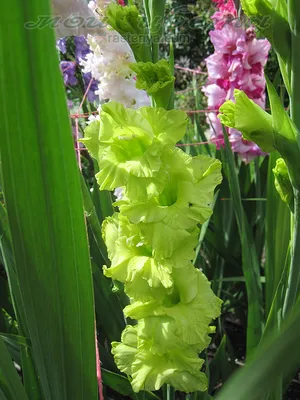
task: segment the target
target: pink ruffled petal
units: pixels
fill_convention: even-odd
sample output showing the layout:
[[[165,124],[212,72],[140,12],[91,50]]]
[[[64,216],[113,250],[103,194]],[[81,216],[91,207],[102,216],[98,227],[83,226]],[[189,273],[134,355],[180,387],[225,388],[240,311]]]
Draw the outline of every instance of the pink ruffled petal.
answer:
[[[204,92],[208,98],[208,106],[209,108],[214,110],[219,108],[226,100],[226,95],[227,95],[226,91],[216,84],[210,84],[205,87],[203,91],[205,91]]]

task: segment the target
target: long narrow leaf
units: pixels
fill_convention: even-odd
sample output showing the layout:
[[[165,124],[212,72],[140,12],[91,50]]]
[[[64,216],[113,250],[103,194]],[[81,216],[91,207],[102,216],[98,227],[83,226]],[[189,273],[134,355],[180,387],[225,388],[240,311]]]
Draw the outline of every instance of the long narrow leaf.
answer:
[[[19,334],[29,338],[28,322],[26,317],[17,274],[16,269],[12,246],[11,237],[7,213],[3,205],[0,202],[0,250],[1,250],[10,288],[12,299],[18,323]],[[27,393],[30,399],[35,400],[40,400],[42,397],[42,391],[34,363],[32,349],[27,349],[21,348],[23,381]]]
[[[144,0],[144,3],[147,17],[148,17],[149,28],[152,44],[152,61],[155,63],[159,60],[159,45],[163,30],[164,16],[165,10],[166,0]]]
[[[0,388],[5,396],[6,399],[11,400],[28,400],[24,387],[22,385],[20,377],[19,377],[11,359],[7,349],[1,336],[0,337]]]
[[[40,16],[51,15],[49,0],[13,0],[9,3],[1,1],[0,10],[2,17],[0,31],[0,73],[1,155],[4,193],[8,214],[17,274],[35,360],[46,399],[97,399],[93,296],[91,271],[80,186],[63,84],[59,68],[53,29],[49,25],[39,29],[33,26]],[[8,41],[7,36],[13,44],[13,51]]]
[[[282,328],[281,332],[266,343],[260,350],[256,358],[234,375],[217,397],[216,400],[244,400],[248,399],[255,400],[262,400],[267,392],[275,388],[277,384],[277,378],[282,375],[286,376],[295,370],[299,363],[300,355],[299,347],[300,315],[299,307],[292,319]],[[289,362],[284,362],[286,360]]]
[[[224,128],[224,135],[226,146],[224,154],[224,164],[226,169],[233,202],[242,246],[242,251],[243,271],[245,278],[247,291],[248,305],[247,341],[247,356],[251,356],[256,349],[261,337],[263,324],[262,303],[262,289],[260,279],[259,263],[258,262],[254,240],[242,205],[239,183],[237,177],[236,168],[232,152],[230,146],[226,130]]]

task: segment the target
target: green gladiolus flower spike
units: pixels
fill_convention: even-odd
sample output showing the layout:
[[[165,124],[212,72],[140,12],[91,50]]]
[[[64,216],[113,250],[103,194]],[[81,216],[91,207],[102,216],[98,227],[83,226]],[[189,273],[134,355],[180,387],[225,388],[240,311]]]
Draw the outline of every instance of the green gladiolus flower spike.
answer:
[[[178,390],[186,392],[203,391],[207,390],[207,378],[201,370],[204,361],[199,358],[199,353],[208,346],[214,328],[210,326],[212,320],[220,315],[221,301],[213,293],[205,276],[192,265],[199,236],[198,224],[206,221],[212,213],[211,205],[216,187],[221,181],[221,165],[219,161],[203,156],[192,157],[174,146],[184,136],[187,117],[182,111],[167,111],[161,108],[144,107],[138,110],[127,109],[116,103],[108,103],[102,107],[100,120],[87,128],[84,142],[93,157],[97,159],[100,169],[97,179],[101,189],[113,190],[118,186],[124,186],[124,198],[116,203],[120,211],[104,221],[102,230],[111,263],[110,267],[104,267],[104,274],[123,283],[131,304],[124,309],[124,314],[137,320],[137,326],[127,326],[123,333],[120,343],[112,342],[112,351],[118,368],[132,378],[131,384],[135,392],[142,390],[158,390],[165,382]]]

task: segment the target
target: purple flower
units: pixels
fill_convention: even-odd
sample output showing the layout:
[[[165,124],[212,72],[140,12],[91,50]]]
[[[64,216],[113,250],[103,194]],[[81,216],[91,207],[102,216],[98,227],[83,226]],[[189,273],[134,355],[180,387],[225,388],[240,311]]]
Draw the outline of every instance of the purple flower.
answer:
[[[74,37],[75,49],[75,57],[78,62],[82,59],[86,59],[85,58],[88,53],[90,53],[90,48],[85,37],[83,36],[76,36]]]
[[[91,84],[90,87],[87,97],[90,102],[93,102],[99,99],[99,96],[94,93],[98,90],[98,84],[96,80],[94,79]],[[84,76],[83,77],[85,85],[85,88],[86,90],[90,83],[92,78],[91,73],[86,73],[82,75]]]
[[[76,76],[75,77],[76,69],[76,63],[69,61],[63,61],[60,63],[60,67],[61,69],[63,74],[64,80],[65,85],[75,86],[78,82]]]
[[[67,50],[66,45],[66,38],[62,38],[56,41],[56,46],[59,51],[63,54],[65,54]]]

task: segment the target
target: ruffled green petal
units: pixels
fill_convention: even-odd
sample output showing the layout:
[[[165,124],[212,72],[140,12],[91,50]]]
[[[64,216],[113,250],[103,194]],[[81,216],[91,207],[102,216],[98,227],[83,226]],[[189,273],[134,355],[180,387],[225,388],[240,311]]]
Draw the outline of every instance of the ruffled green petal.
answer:
[[[132,223],[153,223],[162,222],[174,229],[191,229],[199,223],[203,223],[211,216],[212,212],[210,205],[213,200],[215,187],[222,181],[221,168],[221,163],[217,160],[212,159],[204,156],[199,156],[195,158],[190,157],[190,161],[189,174],[185,174],[185,178],[190,180],[183,181],[178,180],[180,174],[176,174],[176,171],[168,171],[169,176],[168,181],[169,183],[161,194],[147,202],[124,202],[120,207],[120,211],[129,218]],[[173,155],[177,158],[177,153]]]
[[[137,331],[135,327],[128,325],[122,333],[121,339],[121,343],[117,342],[111,342],[112,348],[112,353],[114,356],[115,361],[120,371],[130,376],[132,372],[132,365],[134,361],[135,356],[137,353]]]
[[[99,162],[100,170],[95,176],[98,184],[101,190],[107,190],[111,191],[118,187],[124,186],[128,180],[129,174],[126,168],[126,162],[124,162],[123,156],[121,151],[114,151],[113,152],[111,148],[103,151],[101,159],[101,164]]]
[[[160,287],[150,287],[147,281],[143,279],[139,278],[134,281],[126,282],[124,288],[125,288],[125,292],[130,299],[134,301],[148,302],[154,299],[161,301],[168,295],[173,292],[173,287],[166,288],[161,285]]]
[[[125,192],[124,197],[130,199],[134,199],[138,201],[146,201],[150,199],[159,195],[163,191],[165,183],[166,175],[161,171],[155,177],[151,178],[143,178],[132,175],[129,176]],[[115,204],[118,206],[118,203]]]
[[[141,285],[143,280],[146,281],[150,288],[171,288],[173,283],[171,276],[172,267],[171,264],[166,261],[163,263],[158,262],[151,258],[143,256],[128,258],[125,261],[125,258],[129,253],[125,256],[126,253],[124,252],[124,260],[108,268],[104,267],[104,275],[115,280],[118,280],[126,284],[131,282],[131,290],[134,290],[133,285]],[[124,251],[122,247],[118,244],[118,251]]]
[[[130,224],[127,219],[115,213],[113,218],[108,218],[103,225],[103,237],[108,249],[109,256],[111,260],[111,268],[104,267],[104,274],[108,277],[126,283],[140,285],[141,280],[145,280],[150,288],[161,288],[159,287],[169,288],[173,285],[173,281],[171,275],[173,263],[169,259],[157,259],[153,258],[152,249],[146,245],[142,240],[138,226]]]
[[[193,157],[191,162],[191,166],[193,173],[194,179],[198,182],[201,180],[205,180],[208,176],[211,177],[211,187],[207,186],[206,190],[213,194],[214,187],[220,183],[220,179],[222,179],[221,172],[221,163],[219,160],[209,157],[202,155],[197,156]]]
[[[177,204],[181,209],[185,210],[185,216],[189,219],[191,223],[190,228],[197,223],[204,223],[209,218],[212,213],[211,204],[213,201],[215,187],[220,184],[222,180],[221,169],[221,165],[220,161],[207,157],[199,155],[199,156],[193,158],[192,163],[195,181],[195,183],[187,182],[180,182],[178,185],[178,193]]]
[[[174,284],[170,275],[172,271],[172,264],[166,260],[163,262],[156,261],[155,259],[148,257],[136,257],[129,261],[129,269],[136,270],[140,272],[140,276],[147,281],[150,287],[158,287],[162,284],[165,288],[169,288]],[[140,259],[144,259],[141,262]]]
[[[99,140],[100,122],[98,121],[94,121],[89,125],[87,126],[84,132],[84,138],[80,139],[79,141],[83,143],[86,147],[93,158],[98,159],[99,153],[99,144],[100,146]]]
[[[139,343],[137,332],[137,327],[127,326],[122,334],[121,343],[112,342],[112,351],[116,363],[120,371],[132,376],[132,386],[134,391],[146,390],[150,391],[159,390],[162,385],[166,383],[171,385],[176,389],[184,392],[205,391],[207,388],[207,379],[205,375],[201,370],[204,361],[199,358],[197,352],[190,348],[187,348],[183,351],[176,349],[160,354],[162,355],[152,353],[149,349],[149,345],[143,341]]]
[[[128,217],[128,218],[133,224],[144,223],[154,223],[163,221],[167,214],[167,207],[160,207],[155,199],[151,199],[147,202],[138,202],[131,204],[127,200],[127,202],[120,203],[120,212]]]
[[[186,349],[183,353],[175,352],[170,352],[164,355],[153,354],[146,350],[139,350],[132,366],[132,386],[134,391],[147,390],[151,391],[160,389],[163,384],[170,384],[176,389],[187,393],[197,391],[197,390],[204,391],[207,389],[207,379],[204,373],[200,372],[203,362],[196,354]],[[184,369],[188,367],[188,370]]]
[[[172,176],[174,175],[177,180],[186,181],[184,180],[190,181],[194,181],[194,173],[193,169],[192,164],[193,157],[180,149],[175,147],[169,150],[165,151],[163,157],[163,161],[165,168],[168,172],[172,172]],[[207,158],[209,157],[204,157]]]
[[[176,268],[173,270],[172,277],[174,282],[174,286],[179,296],[181,302],[187,304],[189,303],[197,296],[199,288],[198,282],[199,276],[199,271],[194,267],[192,263],[184,268]]]
[[[102,106],[100,114],[101,123],[100,128],[100,136],[99,138],[102,143],[111,143],[116,139],[121,138],[122,140],[131,139],[132,137],[141,138],[141,146],[143,143],[145,147],[150,144],[153,138],[153,130],[150,123],[147,121],[139,111],[130,108],[126,108],[120,103],[114,102],[110,102],[103,105]]]
[[[145,224],[143,223],[139,224],[144,242],[153,249],[153,255],[158,258],[171,258],[174,262],[174,266],[179,262],[175,260],[176,256],[186,259],[193,259],[193,250],[196,246],[196,238],[197,234],[196,230],[191,233],[186,230],[174,229],[162,222],[150,223]]]
[[[100,171],[97,175],[97,180],[101,190],[113,190],[117,187],[128,185],[126,195],[131,199],[144,201],[161,192],[166,178],[164,162],[164,155],[185,133],[187,122],[186,114],[181,111],[167,111],[161,108],[144,107],[138,110],[128,109],[116,102],[111,102],[102,106],[100,121],[92,124],[85,130],[85,138],[82,140],[90,151],[92,156],[97,159]],[[140,182],[135,178],[141,178]]]
[[[198,371],[194,371],[194,373],[183,371],[176,371],[169,379],[168,383],[177,390],[188,393],[198,392],[196,391],[205,392],[208,387],[206,375],[202,372]],[[187,359],[187,362],[191,362],[191,359]],[[196,361],[196,357],[194,357],[193,360]],[[203,360],[198,359],[201,361]]]
[[[167,111],[162,108],[143,107],[138,110],[148,122],[151,126],[154,134],[162,145],[166,145],[171,147],[175,146],[176,143],[182,139],[185,134],[187,127],[188,120],[186,113],[180,110],[173,110]]]
[[[111,156],[115,157],[120,162],[124,162],[126,170],[136,176],[145,177],[152,177],[154,173],[160,169],[161,165],[161,161],[160,157],[163,149],[158,143],[154,142],[154,137],[152,129],[147,120],[137,111],[130,109],[126,109],[120,104],[112,102],[102,106],[100,132],[99,139],[102,146],[106,145],[106,157],[109,158]],[[100,166],[105,164],[105,160],[100,160]]]
[[[200,351],[204,349],[209,344],[211,339],[209,335],[213,331],[209,325],[220,313],[221,300],[216,297],[212,291],[206,277],[199,271],[196,281],[198,286],[196,296],[188,303],[183,302],[180,298],[180,286],[174,290],[178,292],[177,297],[175,292],[173,298],[174,304],[164,305],[154,301],[145,303],[136,302],[126,307],[124,311],[125,315],[134,319],[143,319],[143,325],[140,329],[139,336],[144,340],[148,340],[152,337],[153,346],[152,351],[160,352],[172,347],[181,348],[189,346],[194,346]],[[184,289],[184,296],[186,296],[186,289]]]
[[[162,222],[157,223],[139,224],[145,243],[151,247],[155,258],[160,259],[170,259],[175,268],[181,268],[187,265],[194,259],[196,246],[198,241],[199,232],[198,228],[196,228],[190,232],[182,229],[174,229]]]
[[[129,173],[137,177],[146,178],[150,178],[155,176],[162,167],[162,162],[160,157],[161,155],[161,150],[160,146],[154,143],[140,156],[137,156],[136,158],[126,162],[126,166]]]
[[[102,227],[102,236],[107,248],[109,258],[112,259],[116,253],[116,242],[119,236],[118,230],[119,228],[119,223],[118,216],[119,215],[115,214],[111,217],[107,217],[103,222]]]

